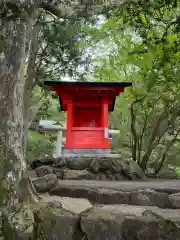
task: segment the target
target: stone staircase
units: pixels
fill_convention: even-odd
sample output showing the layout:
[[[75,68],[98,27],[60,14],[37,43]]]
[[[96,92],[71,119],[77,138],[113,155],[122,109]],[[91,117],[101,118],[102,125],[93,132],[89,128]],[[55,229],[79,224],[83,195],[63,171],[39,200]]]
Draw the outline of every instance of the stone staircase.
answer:
[[[41,227],[48,239],[77,240],[149,240],[153,238],[159,240],[180,240],[180,180],[148,180],[138,166],[134,166],[129,162],[123,161],[119,156],[113,157],[107,156],[101,157],[83,156],[79,157],[71,156],[54,159],[38,160],[32,163],[29,174],[46,207],[51,213],[51,217],[49,220],[54,222],[53,234],[51,229],[42,222]],[[100,181],[99,174],[104,174],[104,179]],[[119,179],[115,178],[115,174],[119,174]]]

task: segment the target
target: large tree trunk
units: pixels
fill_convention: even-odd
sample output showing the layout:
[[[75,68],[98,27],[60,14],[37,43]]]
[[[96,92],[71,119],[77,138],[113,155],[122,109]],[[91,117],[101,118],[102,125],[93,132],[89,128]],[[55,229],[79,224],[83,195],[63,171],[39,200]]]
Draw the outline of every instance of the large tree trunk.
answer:
[[[1,18],[0,35],[1,35],[0,56],[0,197],[0,206],[3,206],[7,214],[10,214],[21,209],[30,199],[34,198],[32,187],[27,174],[26,166],[23,155],[23,149],[24,109],[24,69],[26,56],[28,47],[27,45],[29,33],[32,28],[32,24],[31,17],[21,15],[17,17],[14,16],[10,19],[4,18],[6,19]]]

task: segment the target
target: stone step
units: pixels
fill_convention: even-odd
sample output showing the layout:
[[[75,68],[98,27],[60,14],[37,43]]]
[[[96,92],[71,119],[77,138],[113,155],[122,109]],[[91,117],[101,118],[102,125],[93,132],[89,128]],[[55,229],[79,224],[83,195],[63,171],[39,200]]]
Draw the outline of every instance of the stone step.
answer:
[[[97,206],[87,211],[86,213],[82,214],[81,221],[81,228],[83,232],[85,232],[88,240],[98,239],[102,240],[106,239],[111,240],[119,239],[128,240],[140,240],[144,239],[149,240],[153,239],[160,240],[162,239],[167,240],[180,240],[180,210],[176,210],[166,209],[161,209],[154,207],[142,207],[127,205],[106,205],[104,206]]]
[[[78,240],[95,240],[93,239],[102,240],[106,239],[111,240],[144,240],[142,239],[151,240],[180,240],[180,210],[166,209],[161,209],[157,207],[148,206],[142,207],[143,206],[121,205],[98,205],[92,206],[84,199],[79,199],[51,197],[45,196],[45,209],[50,212],[44,213],[46,210],[39,211],[39,218],[44,220],[39,224],[40,229],[47,238],[51,240],[55,239]]]
[[[51,195],[56,196],[78,198],[85,198],[93,203],[104,204],[127,204],[145,206],[157,206],[163,208],[180,208],[180,195],[179,180],[171,181],[147,181],[129,182],[125,181],[120,182],[106,181],[76,180],[58,180],[55,174],[49,174],[42,177],[36,178],[32,180],[36,189],[40,193],[48,193]]]
[[[152,182],[134,182],[130,184],[126,182],[122,182],[118,184],[115,182],[78,181],[59,181],[54,188],[52,188],[49,192],[50,195],[66,197],[77,198],[84,198],[88,199],[91,203],[95,204],[126,204],[144,206],[157,206],[161,208],[179,208],[180,204],[180,194],[168,194],[170,189],[166,188],[161,188],[162,182],[156,183],[158,182],[153,182],[154,188],[152,186]],[[171,188],[172,186],[169,181],[169,186],[165,186]],[[178,188],[173,189],[180,192]]]
[[[164,192],[170,194],[180,192],[180,179],[178,180],[158,180],[138,181],[106,181],[86,180],[59,180],[58,183],[58,187],[71,187],[75,186],[78,187],[91,188],[95,190],[100,188],[107,189],[111,189],[126,192],[143,189],[150,189],[154,190],[158,192]]]

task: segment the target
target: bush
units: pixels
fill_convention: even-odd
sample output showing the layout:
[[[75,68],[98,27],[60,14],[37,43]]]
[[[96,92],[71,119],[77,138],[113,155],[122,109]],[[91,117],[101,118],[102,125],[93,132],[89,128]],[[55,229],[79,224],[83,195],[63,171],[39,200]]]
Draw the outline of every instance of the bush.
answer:
[[[177,177],[180,177],[180,167],[176,167],[175,172]]]
[[[33,159],[47,155],[52,155],[54,147],[54,136],[50,135],[41,134],[37,132],[33,131],[29,131],[28,136],[28,142],[26,154],[26,159],[29,164]]]

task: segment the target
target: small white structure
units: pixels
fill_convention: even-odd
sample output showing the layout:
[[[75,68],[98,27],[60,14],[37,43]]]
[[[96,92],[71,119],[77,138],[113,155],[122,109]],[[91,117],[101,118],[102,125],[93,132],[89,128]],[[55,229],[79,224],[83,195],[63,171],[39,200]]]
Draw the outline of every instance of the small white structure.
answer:
[[[58,131],[57,134],[57,139],[56,144],[54,157],[56,157],[61,156],[62,152],[63,137],[63,135],[62,131]]]

